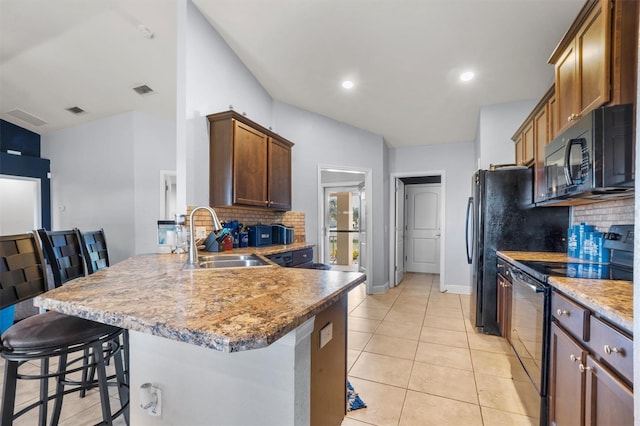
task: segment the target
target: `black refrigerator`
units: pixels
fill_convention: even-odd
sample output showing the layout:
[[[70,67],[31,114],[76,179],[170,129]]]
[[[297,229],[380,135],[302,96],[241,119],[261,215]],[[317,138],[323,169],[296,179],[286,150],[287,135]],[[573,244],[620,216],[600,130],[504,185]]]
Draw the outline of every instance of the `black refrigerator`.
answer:
[[[471,280],[471,305],[470,314],[472,323],[481,331],[488,334],[499,334],[497,319],[497,261],[496,250],[557,252],[566,252],[566,239],[569,222],[569,207],[535,207],[532,202],[533,198],[533,170],[526,168],[511,167],[493,170],[479,170],[474,174],[472,182],[472,195],[469,199],[467,209],[466,240],[468,263],[472,265]]]

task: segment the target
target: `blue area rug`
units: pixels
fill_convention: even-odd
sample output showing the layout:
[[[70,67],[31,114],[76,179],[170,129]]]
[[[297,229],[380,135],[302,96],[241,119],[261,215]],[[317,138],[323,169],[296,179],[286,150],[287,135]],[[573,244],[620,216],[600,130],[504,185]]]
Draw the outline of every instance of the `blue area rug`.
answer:
[[[351,411],[368,407],[355,391],[352,385],[347,380],[347,411]]]

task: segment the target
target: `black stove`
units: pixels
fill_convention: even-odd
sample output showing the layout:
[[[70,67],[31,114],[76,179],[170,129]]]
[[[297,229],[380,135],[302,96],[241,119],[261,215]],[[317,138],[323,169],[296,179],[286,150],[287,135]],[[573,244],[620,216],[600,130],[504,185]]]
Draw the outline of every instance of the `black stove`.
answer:
[[[633,244],[634,236],[633,225],[613,225],[605,236],[606,240],[604,246],[612,250],[611,262],[606,264],[582,262],[583,261],[569,262],[527,261],[518,261],[518,265],[522,270],[540,281],[546,283],[549,276],[555,276],[575,278],[602,279],[608,279],[633,281]]]
[[[517,263],[523,270],[542,282],[547,282],[548,276],[556,276],[574,278],[603,279],[624,280],[633,281],[633,268],[629,268],[621,265],[590,263],[568,262],[521,261]]]

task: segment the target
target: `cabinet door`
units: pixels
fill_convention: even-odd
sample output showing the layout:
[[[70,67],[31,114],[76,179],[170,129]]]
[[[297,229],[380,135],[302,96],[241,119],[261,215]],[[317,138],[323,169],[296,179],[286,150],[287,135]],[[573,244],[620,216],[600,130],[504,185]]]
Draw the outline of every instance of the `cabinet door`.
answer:
[[[517,139],[515,143],[515,162],[518,166],[523,164],[523,139],[521,134]]]
[[[533,163],[534,159],[534,148],[535,144],[534,133],[534,125],[532,120],[527,125],[523,131],[523,160],[524,164],[528,164]]]
[[[557,113],[557,107],[556,98],[553,94],[547,102],[548,124],[548,138],[549,142],[555,138],[557,134],[557,126],[558,122]]]
[[[569,425],[582,425],[584,420],[584,402],[585,378],[579,367],[586,358],[587,354],[583,347],[562,330],[554,321],[551,327],[549,394],[549,424],[558,426]]]
[[[556,128],[559,133],[570,126],[573,120],[574,114],[574,108],[576,104],[576,92],[577,88],[576,79],[576,56],[575,45],[571,44],[566,49],[556,64],[555,69],[555,86],[557,113],[558,122]]]
[[[234,177],[233,182],[234,204],[266,207],[267,203],[268,192],[267,185],[267,149],[268,137],[254,129],[235,120],[233,147],[233,169]]]
[[[291,150],[290,146],[270,137],[269,146],[268,178],[269,198],[269,207],[279,210],[291,210]]]
[[[548,114],[547,107],[545,104],[540,111],[535,115],[534,120],[535,152],[534,159],[534,201],[538,202],[544,200],[546,191],[546,185],[544,165],[545,152],[545,148],[549,140],[548,131]]]
[[[610,79],[610,2],[606,0],[601,0],[598,5],[589,15],[576,36],[575,44],[576,54],[576,69],[578,86],[577,91],[577,104],[574,112],[580,116],[600,106],[609,101],[610,93],[609,87]]]
[[[586,425],[630,425],[634,424],[634,409],[633,392],[606,368],[589,356],[587,361],[586,370]]]

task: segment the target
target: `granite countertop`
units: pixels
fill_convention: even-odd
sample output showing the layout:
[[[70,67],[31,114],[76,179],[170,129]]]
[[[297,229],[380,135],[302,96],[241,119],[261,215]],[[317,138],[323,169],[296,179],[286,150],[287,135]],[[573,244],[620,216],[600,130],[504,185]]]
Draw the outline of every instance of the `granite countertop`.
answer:
[[[348,291],[366,280],[363,273],[290,268],[284,268],[274,265],[260,267],[199,270],[181,270],[187,259],[187,254],[153,254],[132,257],[86,277],[75,280],[35,298],[33,304],[44,308],[116,326],[226,352],[234,352],[266,347],[341,298]]]
[[[633,285],[630,281],[599,279],[591,279],[550,276],[548,284],[582,304],[604,318],[631,333],[633,329]],[[497,251],[498,256],[516,265],[518,261],[543,261],[589,263],[585,261],[570,257],[565,253],[524,252],[510,251]]]

